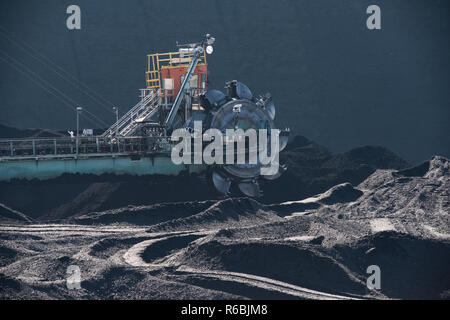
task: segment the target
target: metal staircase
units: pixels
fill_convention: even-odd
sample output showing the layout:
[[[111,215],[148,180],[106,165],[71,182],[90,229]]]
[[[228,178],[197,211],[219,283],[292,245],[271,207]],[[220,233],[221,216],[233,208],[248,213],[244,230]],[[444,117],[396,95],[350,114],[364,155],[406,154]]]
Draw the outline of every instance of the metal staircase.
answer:
[[[105,137],[111,137],[116,135],[123,136],[129,136],[133,135],[135,131],[143,121],[150,119],[159,109],[159,105],[160,90],[151,90],[150,93],[142,97],[141,101],[140,101],[100,136]]]

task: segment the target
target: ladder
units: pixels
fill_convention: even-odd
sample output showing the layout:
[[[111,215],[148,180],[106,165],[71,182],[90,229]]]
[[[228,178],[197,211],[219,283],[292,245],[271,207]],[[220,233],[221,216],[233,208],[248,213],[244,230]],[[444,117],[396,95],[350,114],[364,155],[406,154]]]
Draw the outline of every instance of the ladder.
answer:
[[[128,136],[132,135],[139,126],[141,122],[151,118],[159,109],[159,105],[160,89],[156,90],[152,90],[149,94],[144,96],[141,100],[124,115],[101,135],[103,137],[111,137],[117,134],[121,136]]]

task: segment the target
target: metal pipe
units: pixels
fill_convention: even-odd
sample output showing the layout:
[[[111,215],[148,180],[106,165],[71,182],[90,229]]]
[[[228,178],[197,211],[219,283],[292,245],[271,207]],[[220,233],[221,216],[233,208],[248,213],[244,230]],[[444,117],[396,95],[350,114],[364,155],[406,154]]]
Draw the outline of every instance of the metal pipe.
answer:
[[[118,107],[113,107],[113,111],[115,111],[116,118],[115,129],[115,136],[119,135],[118,134],[118,120],[119,122],[118,113]]]
[[[183,98],[185,89],[190,80],[192,74],[195,69],[199,59],[203,52],[203,46],[197,46],[194,51],[194,55],[187,72],[184,78],[179,91],[174,102],[167,118],[165,124],[166,129],[171,129],[171,126]]]
[[[78,106],[76,107],[77,117],[77,133],[76,135],[78,138],[79,134],[79,114],[81,113],[82,109],[82,107]]]
[[[83,109],[79,106],[76,107],[77,115],[77,126],[76,143],[76,153],[78,156],[79,148],[79,115],[82,110]]]

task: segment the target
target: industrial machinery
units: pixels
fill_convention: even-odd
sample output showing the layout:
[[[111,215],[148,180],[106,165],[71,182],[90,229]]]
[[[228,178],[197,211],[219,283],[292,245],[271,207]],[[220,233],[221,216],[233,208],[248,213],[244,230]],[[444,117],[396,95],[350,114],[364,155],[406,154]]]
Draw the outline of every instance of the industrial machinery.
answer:
[[[244,133],[249,129],[259,130],[264,128],[269,134],[275,129],[280,151],[287,145],[289,130],[279,131],[274,125],[275,107],[270,94],[256,97],[246,85],[235,80],[226,83],[226,93],[214,89],[207,90],[208,71],[207,66],[207,55],[212,53],[215,40],[209,33],[200,42],[180,45],[177,52],[151,54],[147,56],[148,66],[146,73],[146,88],[141,89],[140,101],[129,110],[101,135],[84,137],[76,136],[47,139],[18,139],[0,140],[0,180],[8,180],[16,178],[34,179],[46,179],[56,177],[64,173],[97,174],[107,173],[140,175],[163,174],[177,174],[182,171],[197,172],[207,171],[216,189],[225,195],[237,190],[250,197],[257,197],[261,195],[259,180],[261,177],[268,180],[276,179],[286,170],[285,166],[277,164],[277,171],[269,174],[261,174],[261,169],[268,165],[261,162],[258,155],[257,162],[205,164],[174,164],[170,157],[175,142],[171,138],[171,134],[174,130],[182,128],[193,135],[203,134],[209,129],[216,129],[225,136],[224,144],[230,143],[227,129],[242,129],[239,137],[234,136],[232,142],[246,138]],[[202,122],[202,132],[195,132],[195,122]],[[263,148],[270,153],[271,145],[270,136]],[[247,145],[244,151],[247,155],[252,146]]]
[[[226,83],[227,94],[225,94],[218,90],[210,90],[200,96],[202,109],[192,115],[185,125],[191,132],[195,131],[194,121],[202,121],[202,131],[213,128],[219,130],[224,137],[223,144],[231,144],[236,159],[239,152],[243,152],[245,161],[241,163],[233,162],[234,163],[215,164],[211,171],[212,182],[218,191],[224,194],[229,194],[233,187],[249,197],[257,197],[262,195],[258,180],[260,176],[268,180],[276,179],[286,170],[286,166],[277,163],[277,171],[262,176],[261,168],[268,165],[262,164],[258,156],[255,163],[251,163],[249,155],[252,148],[258,148],[257,140],[251,143],[246,134],[247,130],[252,129],[256,132],[261,129],[265,129],[270,134],[271,130],[279,131],[275,138],[279,139],[278,145],[279,151],[283,150],[287,145],[289,133],[288,129],[280,132],[274,125],[275,107],[270,94],[256,98],[245,84],[234,80]],[[244,150],[240,151],[235,146],[235,142],[244,140]],[[269,138],[260,151],[265,151],[271,147]],[[231,129],[232,134],[226,134]]]

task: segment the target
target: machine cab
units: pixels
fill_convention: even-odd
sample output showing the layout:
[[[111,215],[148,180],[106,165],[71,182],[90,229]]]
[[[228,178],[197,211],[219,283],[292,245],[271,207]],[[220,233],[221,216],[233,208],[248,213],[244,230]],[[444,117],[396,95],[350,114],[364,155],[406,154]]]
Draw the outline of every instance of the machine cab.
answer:
[[[194,47],[187,45],[179,48],[178,52],[161,53],[151,54],[147,55],[148,65],[146,73],[146,88],[149,90],[160,90],[161,101],[161,105],[165,106],[165,110],[169,110],[180,89],[182,83],[193,57]],[[187,120],[194,110],[202,110],[199,101],[199,96],[206,92],[207,86],[208,68],[207,70],[206,52],[204,51],[199,60],[191,76],[188,87],[189,95],[192,100],[189,108],[185,108],[185,113],[184,120]]]

